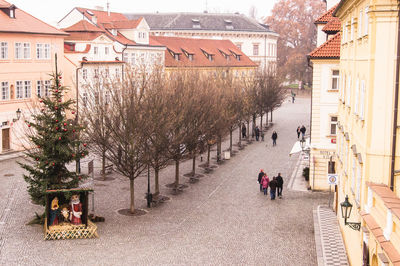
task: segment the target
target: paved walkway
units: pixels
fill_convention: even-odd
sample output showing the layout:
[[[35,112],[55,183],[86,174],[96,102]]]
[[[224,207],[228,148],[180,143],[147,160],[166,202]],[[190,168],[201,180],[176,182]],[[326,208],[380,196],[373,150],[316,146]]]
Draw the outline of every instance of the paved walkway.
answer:
[[[0,164],[0,193],[8,197],[0,202],[0,221],[4,221],[0,228],[0,265],[84,264],[91,265],[159,265],[172,264],[197,265],[201,264],[214,265],[317,265],[317,257],[315,245],[313,218],[313,210],[319,205],[327,204],[327,193],[291,190],[287,188],[293,171],[298,161],[298,156],[288,156],[293,144],[297,140],[296,131],[297,125],[308,124],[310,100],[298,97],[295,104],[285,102],[274,114],[274,126],[266,134],[266,142],[255,142],[221,165],[212,173],[204,176],[196,184],[190,184],[188,178],[181,176],[181,181],[189,186],[182,194],[174,195],[163,185],[174,182],[174,166],[169,167],[160,172],[161,193],[170,197],[170,201],[156,208],[149,209],[146,215],[139,217],[120,216],[116,210],[129,207],[129,183],[127,178],[113,174],[114,180],[108,181],[96,181],[96,214],[105,217],[106,221],[98,224],[99,238],[90,240],[44,241],[42,226],[26,226],[35,211],[39,212],[43,209],[31,203],[26,191],[26,185],[22,178],[22,171],[13,159]],[[272,177],[281,171],[284,181],[283,199],[271,200],[258,191],[257,174],[261,167]],[[135,182],[135,200],[138,207],[145,208],[146,204],[144,197],[147,185],[146,178],[138,178]],[[192,164],[188,161],[181,165],[181,174],[190,172]],[[278,133],[277,147],[272,147],[271,131],[275,129]],[[225,141],[223,149],[228,148]]]

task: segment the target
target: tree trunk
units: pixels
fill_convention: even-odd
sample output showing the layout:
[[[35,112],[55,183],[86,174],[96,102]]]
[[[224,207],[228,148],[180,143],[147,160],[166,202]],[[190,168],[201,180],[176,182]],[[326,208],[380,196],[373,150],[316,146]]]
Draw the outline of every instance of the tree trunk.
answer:
[[[271,123],[273,120],[273,110],[271,110],[271,115],[270,118],[271,116],[270,121]]]
[[[253,118],[252,131],[252,138],[254,138],[255,134],[256,119],[256,114],[253,114]]]
[[[130,213],[132,213],[133,214],[135,210],[134,197],[134,179],[132,178],[130,178]]]
[[[175,172],[175,188],[177,188],[179,184],[179,160],[175,160],[176,171]]]
[[[195,176],[196,162],[196,156],[194,152],[193,151],[192,164],[192,175]]]
[[[250,120],[247,120],[247,134],[246,138],[249,139],[250,135],[249,132],[250,134]]]
[[[230,129],[230,145],[229,149],[230,151],[230,155],[232,155],[232,145],[233,133],[232,126]]]
[[[266,126],[268,126],[268,110],[266,113]]]
[[[106,180],[106,157],[105,155],[106,151],[104,148],[102,151],[102,179],[105,180]]]
[[[210,164],[210,159],[211,145],[208,145],[207,156],[207,166],[211,165]]]
[[[154,169],[155,179],[155,183],[154,196],[157,196],[159,193],[159,171],[158,167],[155,167]]]
[[[260,119],[260,131],[263,131],[263,112],[261,112]]]
[[[221,159],[221,138],[222,137],[218,136],[217,145],[217,161],[218,163]]]

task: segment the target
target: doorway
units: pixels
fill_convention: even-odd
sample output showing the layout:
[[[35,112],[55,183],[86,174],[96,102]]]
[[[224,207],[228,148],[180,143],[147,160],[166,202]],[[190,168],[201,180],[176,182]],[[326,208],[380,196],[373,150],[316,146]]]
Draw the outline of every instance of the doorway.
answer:
[[[4,128],[6,129],[2,129],[2,151],[4,152],[10,150],[10,128]]]

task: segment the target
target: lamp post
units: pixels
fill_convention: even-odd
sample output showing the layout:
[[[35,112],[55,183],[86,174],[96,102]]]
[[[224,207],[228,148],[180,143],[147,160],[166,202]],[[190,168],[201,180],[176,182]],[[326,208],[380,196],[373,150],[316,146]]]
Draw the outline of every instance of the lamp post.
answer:
[[[148,163],[147,168],[148,185],[146,198],[147,200],[147,207],[150,208],[151,206],[152,198],[152,194],[150,192],[150,167]]]
[[[341,206],[341,210],[342,218],[344,218],[344,224],[347,225],[354,230],[360,231],[361,223],[349,222],[346,220],[350,217],[352,208],[353,205],[349,202],[347,194],[345,197],[345,201],[340,204]]]
[[[15,119],[14,117],[13,122],[19,121],[18,120],[20,119],[21,115],[22,112],[20,108],[18,108],[16,112],[16,113],[17,118]]]

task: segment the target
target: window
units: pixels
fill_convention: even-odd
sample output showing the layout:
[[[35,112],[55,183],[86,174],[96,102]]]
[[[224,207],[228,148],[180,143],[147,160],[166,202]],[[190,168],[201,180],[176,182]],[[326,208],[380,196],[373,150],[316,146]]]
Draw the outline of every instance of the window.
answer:
[[[45,80],[44,85],[45,92],[44,90],[44,92],[45,96],[49,96],[49,92],[51,85],[51,81],[49,80]]]
[[[338,90],[339,88],[339,70],[332,70],[332,88],[330,89],[334,90]]]
[[[354,37],[354,25],[355,21],[354,23],[354,18],[351,18],[350,33],[350,40],[353,41]]]
[[[337,127],[337,117],[335,116],[331,116],[330,121],[330,135],[336,135]]]
[[[8,43],[6,42],[0,42],[0,59],[7,59],[8,57]]]
[[[25,59],[29,59],[31,58],[30,53],[30,43],[24,43],[23,46],[23,54]]]
[[[333,174],[337,173],[335,171],[335,162],[333,161],[328,161],[328,174]]]
[[[43,97],[42,91],[43,89],[43,85],[42,81],[37,81],[37,96],[39,97]]]
[[[88,96],[87,92],[83,92],[82,95],[82,101],[84,106],[86,107],[87,105],[88,100]]]
[[[242,50],[242,44],[241,43],[237,43],[236,46],[239,50]]]
[[[360,8],[358,20],[358,24],[357,27],[358,25],[357,31],[358,37],[361,37],[362,35],[362,20],[363,10],[361,9]]]
[[[177,61],[179,61],[179,54],[175,53],[174,55],[174,59]]]
[[[193,54],[188,54],[188,59],[191,61],[193,61]]]
[[[364,35],[368,35],[369,17],[368,19],[368,8],[369,10],[368,5],[366,8],[365,6],[364,13]]]
[[[253,44],[253,55],[259,55],[259,44]]]
[[[42,44],[38,43],[37,45],[36,43],[36,49],[37,59],[50,59],[50,44]]]
[[[82,69],[82,76],[85,81],[87,78],[87,69]]]
[[[359,204],[360,201],[361,189],[361,168],[359,164],[357,168],[356,183],[356,200]]]
[[[130,60],[132,65],[135,65],[136,63],[136,54],[134,53],[131,54],[131,59]]]
[[[50,80],[45,80],[44,82],[42,81],[37,81],[37,96],[40,97],[49,96]]]
[[[350,92],[351,82],[351,76],[349,76],[347,80],[346,96],[346,105],[350,107],[350,98],[351,90]]]
[[[4,100],[8,100],[9,98],[9,86],[8,82],[1,82],[1,99]]]
[[[15,10],[14,9],[10,9],[10,18],[15,18]]]
[[[363,80],[361,81],[360,96],[360,106],[359,115],[362,121],[363,119],[364,121],[365,104],[365,93],[366,95],[365,81]]]
[[[31,96],[31,81],[24,81],[24,97],[26,98],[30,98]]]
[[[22,99],[23,97],[23,82],[21,81],[16,81],[16,98],[18,99]]]
[[[94,69],[94,78],[99,78],[99,69]]]
[[[23,54],[22,43],[15,43],[15,59],[21,59],[23,58]]]
[[[109,53],[109,47],[105,47],[105,55],[108,55]]]
[[[120,70],[121,69],[117,68],[115,70],[115,77],[118,78],[120,77]]]
[[[95,46],[93,50],[94,55],[97,55],[98,53],[98,47]]]
[[[355,102],[354,109],[354,114],[358,114],[359,106],[359,95],[360,97],[359,92],[360,88],[359,84],[359,80],[357,77],[355,91],[356,94],[354,98]]]

